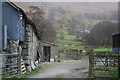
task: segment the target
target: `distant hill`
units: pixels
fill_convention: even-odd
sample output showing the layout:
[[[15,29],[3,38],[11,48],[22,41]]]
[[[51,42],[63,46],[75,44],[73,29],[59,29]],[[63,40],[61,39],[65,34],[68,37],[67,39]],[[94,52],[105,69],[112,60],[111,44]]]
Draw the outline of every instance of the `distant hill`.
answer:
[[[29,8],[29,6],[38,6],[42,8],[43,8],[46,13],[46,18],[47,18],[52,22],[53,26],[57,27],[66,26],[70,28],[70,27],[86,29],[86,28],[90,27],[92,28],[94,24],[98,23],[99,21],[106,20],[111,20],[111,18],[116,19],[117,19],[117,17],[118,3],[116,2],[37,2],[39,3],[34,2],[30,3],[32,2],[20,3],[22,2],[17,3],[19,2],[15,3],[17,5],[23,9],[25,11],[27,11]],[[73,24],[70,23],[75,23]]]
[[[34,5],[41,7],[42,7],[47,10],[51,10],[52,9],[53,10],[59,8],[63,8],[67,13],[68,11],[74,14],[83,14],[87,13],[90,14],[88,13],[92,14],[96,14],[100,15],[103,14],[110,15],[112,10],[113,11],[114,11],[118,9],[118,3],[114,2],[72,2],[74,3],[68,2],[63,3],[65,2],[52,2],[48,3],[48,2],[45,3],[41,2],[43,3],[39,2],[38,3],[34,2],[35,3],[28,2],[24,3],[26,2],[22,3],[21,2],[17,3],[14,4],[16,4],[25,10],[27,10],[29,6]]]

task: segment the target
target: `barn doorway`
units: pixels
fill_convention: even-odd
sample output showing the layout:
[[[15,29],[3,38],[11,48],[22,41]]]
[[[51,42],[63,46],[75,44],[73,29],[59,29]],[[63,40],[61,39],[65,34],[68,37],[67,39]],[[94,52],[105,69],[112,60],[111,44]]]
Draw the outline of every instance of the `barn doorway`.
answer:
[[[51,47],[49,46],[44,46],[44,59],[46,62],[50,62],[51,54]]]

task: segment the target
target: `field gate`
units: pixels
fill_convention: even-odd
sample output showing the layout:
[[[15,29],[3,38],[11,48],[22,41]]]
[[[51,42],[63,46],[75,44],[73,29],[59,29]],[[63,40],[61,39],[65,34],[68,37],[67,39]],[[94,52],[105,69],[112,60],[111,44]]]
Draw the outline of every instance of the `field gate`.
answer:
[[[119,77],[119,69],[118,65],[119,61],[119,53],[118,53],[107,51],[103,52],[91,52],[89,55],[89,76],[92,77],[109,77],[107,78],[111,77],[109,78],[115,78]]]

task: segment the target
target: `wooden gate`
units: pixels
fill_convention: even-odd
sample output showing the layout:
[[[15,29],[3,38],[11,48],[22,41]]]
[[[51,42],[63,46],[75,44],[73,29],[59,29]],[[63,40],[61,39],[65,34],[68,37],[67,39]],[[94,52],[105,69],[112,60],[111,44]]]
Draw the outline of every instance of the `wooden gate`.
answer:
[[[91,76],[94,77],[114,77],[112,78],[117,77],[118,77],[118,63],[119,59],[118,61],[119,57],[119,54],[118,53],[110,52],[91,52],[89,56],[89,72],[90,70],[89,74],[90,78]]]
[[[81,59],[82,54],[82,50],[80,49],[69,49],[69,51],[67,51],[67,57],[71,59],[77,60]]]

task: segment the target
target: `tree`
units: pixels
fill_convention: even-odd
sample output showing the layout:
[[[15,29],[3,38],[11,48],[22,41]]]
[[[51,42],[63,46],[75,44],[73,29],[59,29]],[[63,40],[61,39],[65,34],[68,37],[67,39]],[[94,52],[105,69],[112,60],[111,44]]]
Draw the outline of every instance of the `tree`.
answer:
[[[56,40],[56,35],[57,33],[55,29],[52,25],[49,20],[45,20],[45,27],[43,33],[42,40],[43,40],[51,42],[55,42]]]
[[[107,46],[110,45],[108,46],[112,45],[112,34],[114,34],[118,32],[118,24],[116,22],[106,21],[102,21],[104,22],[100,22],[93,27],[89,34],[88,33],[85,37],[86,42],[91,45],[100,46]]]
[[[33,21],[36,27],[38,36],[40,40],[54,42],[55,40],[55,38],[56,34],[54,33],[56,33],[54,28],[50,22],[44,18],[45,11],[44,13],[43,9],[40,8],[36,6],[30,6],[28,13],[27,11],[26,13],[29,18]]]

